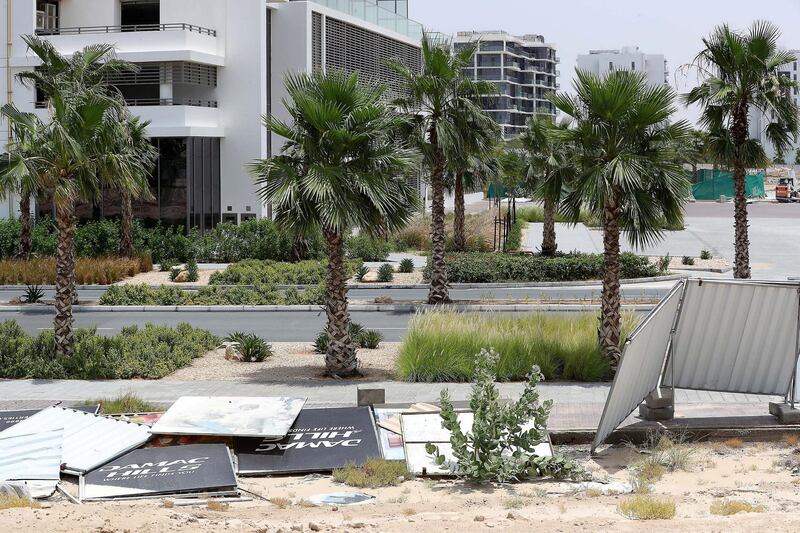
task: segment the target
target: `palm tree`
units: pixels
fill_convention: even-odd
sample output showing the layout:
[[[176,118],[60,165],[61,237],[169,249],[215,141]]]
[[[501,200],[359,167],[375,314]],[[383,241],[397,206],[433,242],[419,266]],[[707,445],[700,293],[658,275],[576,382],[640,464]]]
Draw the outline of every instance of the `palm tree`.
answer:
[[[631,243],[641,247],[661,239],[663,222],[678,222],[688,195],[688,184],[675,145],[687,136],[689,128],[685,122],[669,123],[669,119],[675,110],[675,95],[668,86],[650,86],[641,72],[615,71],[602,78],[578,70],[574,95],[560,93],[551,99],[556,107],[574,120],[574,126],[560,134],[563,139],[574,144],[577,151],[578,173],[564,201],[564,211],[573,221],[577,221],[582,207],[602,220],[604,232],[604,265],[601,320],[598,333],[601,346],[614,365],[619,361],[620,323],[620,231],[625,230]]]
[[[785,150],[798,132],[798,109],[789,92],[798,84],[778,73],[779,67],[797,60],[793,54],[778,49],[779,29],[768,21],[755,21],[746,32],[736,32],[726,25],[717,26],[708,38],[703,39],[704,49],[696,56],[694,64],[705,80],[685,96],[686,103],[696,103],[702,106],[702,121],[710,131],[729,130],[733,146],[735,254],[734,277],[739,278],[751,278],[749,254],[748,219],[745,188],[746,170],[746,153],[749,136],[748,114],[752,110],[762,113],[768,122],[764,133],[777,151]]]
[[[465,152],[464,132],[459,127],[463,116],[479,117],[482,113],[479,102],[481,95],[493,93],[496,89],[490,84],[469,80],[463,74],[463,69],[470,64],[476,49],[475,45],[466,46],[456,54],[451,54],[449,43],[435,41],[430,35],[424,35],[422,41],[422,72],[417,72],[398,62],[393,62],[389,65],[402,77],[405,87],[405,95],[394,102],[397,107],[412,117],[419,147],[428,169],[432,192],[431,219],[432,254],[430,259],[431,271],[431,281],[428,299],[428,304],[441,304],[450,302],[445,261],[445,248],[446,244],[444,195],[448,156]]]
[[[541,200],[544,206],[543,227],[543,236],[541,248],[542,255],[553,256],[557,250],[557,241],[555,227],[555,220],[566,185],[573,179],[575,174],[574,151],[571,145],[563,140],[563,134],[568,128],[567,123],[555,124],[550,120],[536,116],[531,119],[525,132],[520,136],[519,141],[526,153],[526,174],[535,198]]]
[[[286,140],[280,154],[270,159],[256,161],[250,166],[263,201],[272,203],[276,223],[296,235],[307,235],[321,229],[326,241],[329,261],[326,283],[326,304],[328,343],[326,354],[326,368],[329,375],[341,378],[358,374],[356,347],[349,333],[350,319],[347,306],[344,240],[354,226],[369,235],[378,236],[405,226],[418,208],[417,195],[403,177],[415,163],[415,152],[402,147],[398,130],[405,119],[389,111],[382,102],[384,88],[360,83],[357,74],[349,75],[334,70],[312,74],[287,75],[285,84],[289,99],[285,104],[292,122],[286,123],[271,116],[264,116],[265,127]]]

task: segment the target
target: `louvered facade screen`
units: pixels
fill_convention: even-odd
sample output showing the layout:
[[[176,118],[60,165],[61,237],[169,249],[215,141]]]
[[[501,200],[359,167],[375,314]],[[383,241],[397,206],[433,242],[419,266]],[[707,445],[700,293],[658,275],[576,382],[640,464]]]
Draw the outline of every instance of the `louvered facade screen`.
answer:
[[[312,64],[313,72],[318,72],[322,69],[324,64],[323,59],[323,15],[314,11],[312,21]]]

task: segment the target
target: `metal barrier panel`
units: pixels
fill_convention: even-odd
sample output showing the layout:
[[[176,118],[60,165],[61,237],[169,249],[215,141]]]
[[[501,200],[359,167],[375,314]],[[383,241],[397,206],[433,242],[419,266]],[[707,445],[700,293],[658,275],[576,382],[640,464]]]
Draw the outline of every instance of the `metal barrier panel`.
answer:
[[[677,388],[729,392],[780,395],[788,394],[796,362],[798,335],[798,288],[796,284],[764,282],[689,280],[673,347],[674,364],[665,372],[664,384]]]
[[[642,322],[626,341],[618,368],[611,387],[592,447],[592,453],[644,399],[653,390],[658,386],[669,346],[670,336],[678,311],[684,288],[684,282],[680,282],[672,290]]]

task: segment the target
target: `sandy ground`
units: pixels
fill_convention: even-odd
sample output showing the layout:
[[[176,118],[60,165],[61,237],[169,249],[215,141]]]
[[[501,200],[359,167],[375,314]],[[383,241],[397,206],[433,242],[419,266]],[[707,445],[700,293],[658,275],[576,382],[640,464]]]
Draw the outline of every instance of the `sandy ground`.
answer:
[[[191,366],[180,369],[166,377],[165,380],[185,381],[206,380],[229,381],[256,383],[291,383],[327,380],[323,375],[325,369],[324,356],[313,352],[312,343],[272,343],[274,355],[261,363],[249,363],[225,360],[225,349],[212,351],[193,362]],[[393,342],[382,342],[376,350],[359,349],[358,354],[365,381],[380,381],[393,379],[394,364],[401,343]]]
[[[705,260],[698,258],[694,258],[694,265],[685,265],[682,263],[683,257],[671,257],[669,269],[671,271],[708,271],[714,269],[728,269],[732,267],[732,264],[724,258],[719,258],[715,257],[709,260]],[[655,264],[659,261],[659,257],[650,257],[650,261]]]
[[[747,444],[741,450],[719,445],[699,445],[693,453],[689,471],[668,473],[651,487],[651,496],[676,502],[675,519],[644,522],[627,518],[618,511],[618,504],[632,496],[626,495],[594,496],[573,483],[535,482],[501,486],[476,486],[453,480],[417,479],[396,487],[362,490],[376,497],[373,503],[339,508],[310,506],[304,499],[314,494],[341,491],[359,491],[333,482],[329,476],[243,478],[240,486],[268,498],[285,498],[281,506],[259,500],[231,504],[226,511],[209,511],[203,504],[192,507],[166,507],[163,499],[77,505],[58,500],[44,509],[15,509],[0,511],[0,531],[72,532],[77,531],[111,532],[210,531],[281,532],[302,531],[382,531],[392,532],[455,531],[462,533],[492,530],[507,531],[737,531],[796,531],[800,524],[799,479],[783,464],[794,450],[782,444]],[[635,451],[620,446],[603,452],[597,460],[589,460],[586,448],[580,448],[579,457],[598,479],[627,481],[629,474],[625,467],[640,455]],[[719,516],[709,513],[712,502],[738,500],[764,506],[764,512]],[[66,488],[74,493],[75,485]]]
[[[419,284],[424,284],[423,275],[422,271],[414,271],[416,272],[406,273],[394,272],[393,279],[390,283],[397,284],[406,284],[410,285]],[[377,283],[377,270],[373,269],[364,276],[362,283]]]
[[[157,271],[152,271],[138,274],[133,277],[125,279],[115,284],[120,285],[142,284],[158,286],[163,285],[169,286],[173,285],[177,286],[194,285],[208,285],[211,275],[217,270],[199,270],[199,281],[192,283],[176,283],[169,280],[170,273]]]

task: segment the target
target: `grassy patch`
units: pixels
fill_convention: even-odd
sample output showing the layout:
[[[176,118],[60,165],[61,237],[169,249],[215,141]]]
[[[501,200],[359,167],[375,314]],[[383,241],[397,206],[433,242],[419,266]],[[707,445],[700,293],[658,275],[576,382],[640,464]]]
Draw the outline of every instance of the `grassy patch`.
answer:
[[[281,292],[276,284],[257,283],[254,287],[236,286],[213,286],[203,287],[196,291],[189,291],[173,286],[163,286],[156,288],[140,284],[116,285],[109,288],[101,297],[99,301],[100,305],[116,306],[147,305],[159,306],[224,305],[316,305],[324,302],[324,285],[311,286],[301,291],[292,286]]]
[[[348,466],[342,469],[334,470],[333,475],[334,481],[345,484],[349,486],[361,488],[375,488],[391,486],[396,486],[411,477],[404,462],[398,461],[391,461],[379,459],[372,459],[364,465],[360,467],[354,466]]]
[[[219,271],[212,274],[210,280],[210,285],[255,285],[260,284],[295,285],[314,285],[326,282],[327,262],[313,260],[303,261],[296,263],[279,262],[267,260],[246,260],[229,266],[225,271]],[[359,260],[346,261],[347,277],[353,276],[361,264]]]
[[[762,513],[766,511],[766,508],[762,505],[755,505],[739,500],[722,500],[713,503],[710,508],[710,513],[715,515],[728,516],[740,513]]]
[[[536,313],[515,316],[438,311],[418,314],[411,321],[397,361],[397,373],[403,380],[423,382],[467,382],[473,374],[475,356],[481,349],[490,347],[500,354],[497,370],[499,379],[503,381],[523,379],[535,364],[540,367],[546,379],[558,378],[568,380],[595,381],[608,377],[609,367],[597,343],[597,316],[591,313],[563,315]],[[632,315],[625,315],[623,322],[623,338],[634,327],[636,318]]]
[[[669,519],[674,518],[676,511],[676,505],[674,500],[656,498],[644,495],[637,495],[629,498],[619,503],[618,508],[619,512],[628,518],[640,520],[652,520]]]
[[[76,263],[76,284],[109,284],[151,269],[152,263],[148,255],[141,258],[77,258]],[[26,260],[9,259],[0,261],[0,285],[8,285],[25,284],[29,285],[44,284],[54,284],[56,273],[56,259],[51,257],[45,257]]]
[[[21,498],[17,496],[4,495],[0,495],[0,510],[3,510],[15,508],[31,508],[38,509],[42,507],[37,501],[29,499]]]
[[[687,443],[682,436],[654,433],[643,446],[639,449],[644,456],[629,466],[629,475],[630,481],[636,493],[645,494],[650,492],[650,486],[660,480],[667,471],[688,471],[693,467],[696,449]]]
[[[29,336],[14,320],[0,324],[0,378],[19,379],[159,379],[178,369],[187,365],[220,343],[219,339],[206,330],[195,328],[187,324],[180,324],[174,328],[163,326],[147,325],[141,329],[135,326],[123,328],[120,334],[110,337],[100,336],[92,329],[80,329],[75,331],[75,354],[67,359],[55,357],[54,335],[52,331],[44,331],[35,337]]]
[[[104,415],[157,412],[160,408],[156,405],[143,400],[130,391],[115,398],[109,399],[88,400],[82,404],[87,406],[100,404],[101,408],[100,413]]]
[[[215,500],[209,500],[207,503],[207,509],[211,511],[223,512],[229,510],[229,504],[224,502],[220,502]]]

